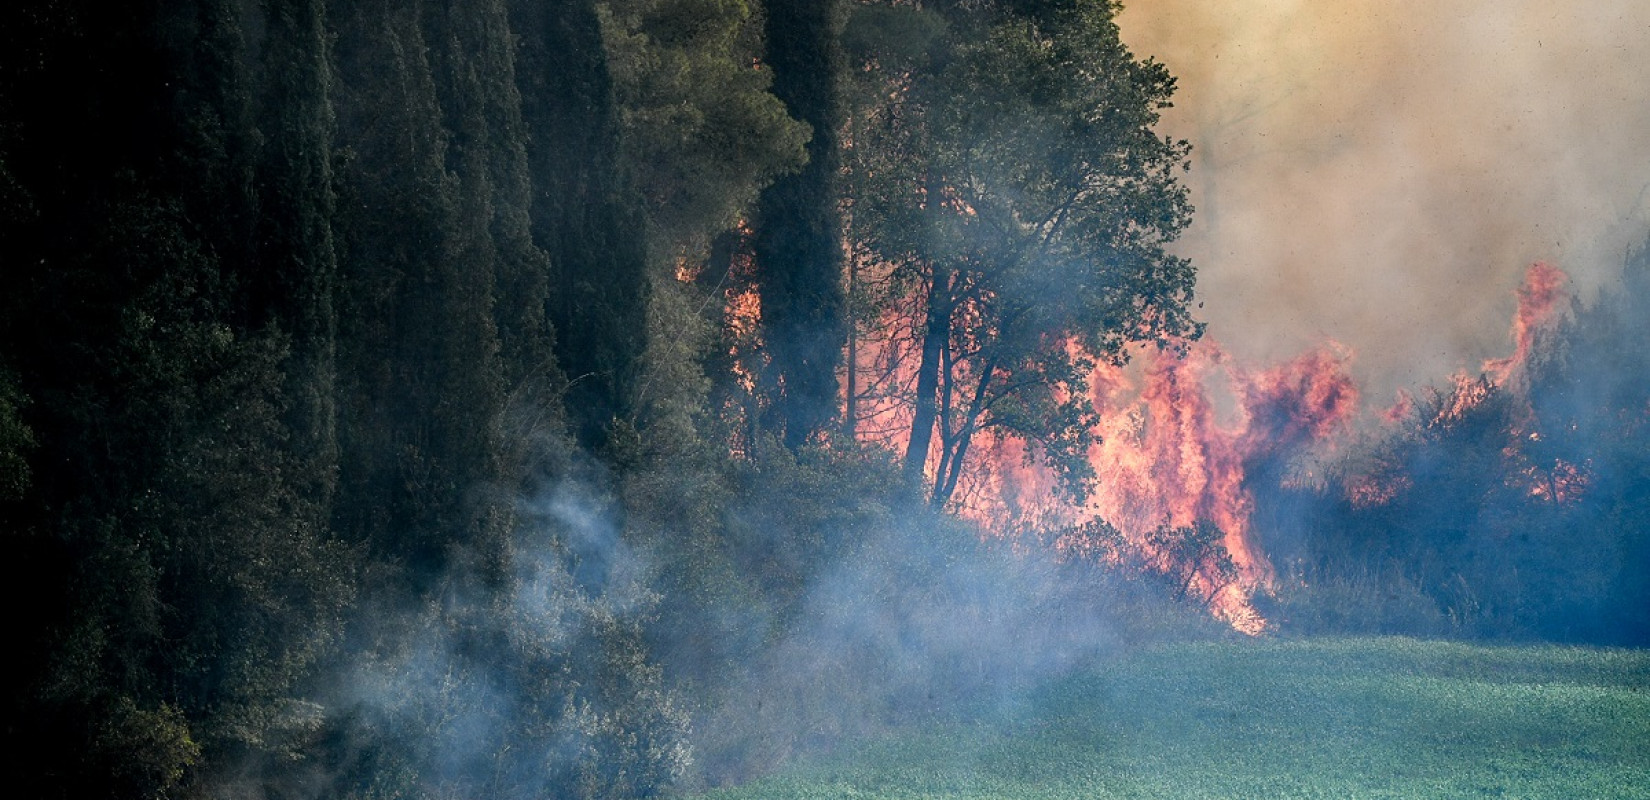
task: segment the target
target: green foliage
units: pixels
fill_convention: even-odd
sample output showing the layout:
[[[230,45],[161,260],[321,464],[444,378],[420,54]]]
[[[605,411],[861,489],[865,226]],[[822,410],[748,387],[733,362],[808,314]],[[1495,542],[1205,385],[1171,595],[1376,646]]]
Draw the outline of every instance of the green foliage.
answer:
[[[717,457],[708,438],[714,425],[709,406],[710,381],[705,368],[706,355],[717,345],[714,326],[708,315],[716,299],[701,286],[656,272],[652,278],[647,323],[647,346],[642,355],[632,431],[645,432],[645,441],[637,444],[635,456],[625,466],[645,465],[644,469],[678,472],[692,472],[710,468],[706,462]]]
[[[842,32],[842,46],[848,57],[859,67],[890,71],[923,64],[942,43],[946,33],[946,23],[940,15],[923,11],[913,6],[874,3],[853,5]]]
[[[567,540],[526,529],[517,532],[514,575],[500,591],[451,599],[399,617],[403,626],[350,675],[354,706],[345,697],[330,748],[338,760],[329,790],[342,796],[631,798],[652,796],[686,772],[690,757],[685,745],[687,717],[644,646],[640,630],[658,599],[625,576],[593,592],[568,570],[579,566]]]
[[[555,353],[558,368],[568,377],[563,400],[578,442],[591,450],[605,449],[617,423],[629,421],[637,389],[637,365],[645,346],[652,233],[628,166],[622,162],[618,114],[599,14],[592,2],[543,3],[536,0],[511,0],[508,5],[511,30],[516,36],[516,81],[522,104],[523,135],[531,190],[529,213],[533,241],[548,255],[551,269],[545,315],[556,332]]]
[[[503,370],[493,310],[495,267],[474,230],[488,221],[473,210],[487,202],[482,175],[466,186],[470,171],[455,175],[446,166],[453,137],[444,126],[437,80],[415,9],[364,6],[339,21],[340,126],[352,156],[339,175],[343,305],[340,329],[341,431],[347,454],[341,464],[340,519],[348,537],[368,546],[374,558],[399,562],[424,589],[442,572],[458,547],[497,552],[500,533],[485,509],[469,502],[473,483],[493,476],[492,422],[503,406]]]
[[[1212,602],[1219,593],[1236,581],[1238,575],[1236,566],[1224,543],[1225,534],[1212,522],[1200,520],[1190,527],[1162,526],[1146,534],[1145,546],[1158,564],[1158,570],[1170,584],[1176,600],[1195,599],[1205,604]]]
[[[106,769],[111,787],[120,796],[142,798],[171,798],[183,782],[187,771],[196,764],[201,755],[199,745],[191,740],[189,728],[182,713],[176,708],[164,705],[152,710],[140,708],[128,696],[118,696],[96,712],[97,723],[86,758],[88,767]]]
[[[1461,636],[1460,618],[1446,614],[1436,600],[1399,569],[1390,566],[1385,574],[1369,569],[1360,573],[1337,570],[1299,571],[1282,576],[1270,592],[1257,594],[1253,601],[1260,614],[1280,630],[1292,635],[1405,635],[1431,637]]]
[[[996,427],[1032,443],[1072,490],[1081,492],[1091,419],[1084,399],[1091,358],[1120,362],[1130,341],[1172,343],[1201,332],[1189,313],[1194,271],[1189,263],[1165,250],[1189,221],[1191,209],[1174,173],[1185,167],[1189,145],[1161,138],[1152,130],[1175,85],[1162,64],[1136,60],[1119,39],[1112,3],[1083,0],[1025,17],[1006,9],[952,10],[949,37],[930,52],[931,66],[917,74],[869,60],[857,96],[872,102],[855,110],[851,159],[853,232],[866,253],[889,268],[881,308],[913,308],[925,318],[913,335],[913,351],[921,352],[906,472],[914,479],[921,473],[937,429],[939,464],[929,496],[938,505],[950,499],[977,431]]]
[[[680,246],[703,247],[710,237],[731,227],[755,200],[757,191],[775,177],[799,168],[803,162],[807,128],[787,115],[785,107],[769,90],[773,79],[767,67],[752,68],[759,54],[760,34],[752,5],[744,0],[612,0],[598,5],[617,115],[621,162],[630,175],[666,253]]]
[[[424,15],[430,38],[432,65],[449,141],[446,167],[457,177],[459,257],[470,271],[491,271],[494,291],[491,297],[503,382],[512,388],[555,372],[552,351],[553,335],[546,315],[551,267],[546,253],[533,240],[530,215],[533,188],[529,171],[523,102],[517,83],[513,35],[503,0],[461,6],[450,4]]]
[[[681,602],[667,603],[651,633],[665,661],[685,684],[709,699],[726,681],[726,676],[756,658],[796,620],[812,579],[855,550],[861,540],[890,523],[896,501],[888,463],[873,450],[846,456],[815,447],[792,452],[770,437],[761,439],[747,459],[676,451],[629,474],[626,483],[627,524],[633,537],[663,564],[658,579],[659,590]]]
[[[702,261],[709,242],[750,212],[758,192],[772,180],[803,165],[807,127],[788,117],[784,106],[770,91],[772,73],[761,64],[761,22],[752,5],[732,0],[626,0],[598,5],[604,50],[611,75],[619,165],[637,194],[648,224],[647,323],[650,333],[667,319],[668,338],[647,337],[626,422],[643,426],[669,418],[671,427],[658,432],[664,441],[679,441],[686,420],[682,404],[704,404],[701,363],[712,344],[705,336],[706,322],[693,319],[711,309],[713,298],[694,296],[706,290],[679,285],[682,266]],[[661,417],[663,404],[676,404],[677,410]]]
[[[1130,541],[1122,532],[1103,520],[1095,519],[1084,523],[1072,533],[1071,539],[1082,542],[1082,551],[1070,554],[1076,560],[1095,564],[1123,580],[1146,585],[1144,592],[1150,599],[1135,611],[1149,615],[1155,613],[1148,607],[1154,604],[1206,611],[1219,594],[1238,580],[1238,569],[1224,543],[1225,533],[1212,522],[1200,519],[1190,526],[1162,525],[1148,532],[1140,543]],[[1160,626],[1164,632],[1175,628],[1174,623]]]
[[[18,566],[37,580],[11,589],[7,602],[39,609],[15,634],[22,676],[6,695],[8,772],[30,796],[143,796],[312,793],[344,759],[334,744],[363,742],[384,772],[349,788],[436,785],[403,781],[436,763],[395,732],[357,739],[336,686],[353,660],[392,660],[418,631],[462,638],[516,624],[520,659],[500,666],[475,653],[465,666],[469,692],[508,669],[555,708],[543,716],[591,741],[582,761],[552,760],[591,795],[649,794],[680,773],[682,718],[640,638],[645,610],[619,606],[584,613],[580,641],[531,642],[535,620],[501,612],[498,624],[475,621],[509,592],[521,552],[510,492],[567,459],[539,450],[562,435],[561,381],[549,351],[550,265],[530,226],[536,198],[528,157],[527,107],[512,67],[519,43],[501,4],[291,0],[93,6],[26,1],[4,11],[6,50],[0,57],[0,200],[8,213],[0,228],[9,288],[0,304],[0,502]],[[427,626],[376,619],[387,610],[453,590],[477,596]],[[504,746],[512,792],[536,774]],[[540,730],[546,753],[564,744]],[[599,39],[581,53],[601,62]]]
[[[59,278],[82,289],[77,298],[35,294],[39,307],[76,315],[51,344],[78,356],[71,370],[52,367],[62,357],[15,338],[32,394],[51,400],[28,410],[42,457],[31,465],[38,478],[20,500],[31,529],[18,556],[52,588],[42,631],[23,634],[38,658],[15,713],[25,719],[60,716],[37,740],[11,744],[53,771],[90,759],[76,785],[95,794],[100,780],[122,783],[143,796],[158,796],[196,773],[184,771],[199,760],[221,765],[246,754],[290,753],[284,713],[301,680],[336,638],[349,595],[347,555],[318,528],[296,458],[286,449],[285,340],[275,332],[237,330],[228,312],[230,288],[212,251],[189,224],[182,203],[142,191],[127,175],[114,203],[96,209],[97,228],[60,255]],[[87,736],[101,743],[79,753]]]
[[[155,577],[147,582],[158,619],[127,634],[143,637],[122,643],[105,658],[138,660],[119,669],[154,669],[169,676],[175,688],[166,696],[195,718],[206,717],[205,744],[279,747],[256,722],[266,705],[280,702],[338,632],[340,610],[349,597],[344,554],[314,527],[299,489],[299,461],[284,451],[283,341],[266,336],[244,336],[211,318],[215,270],[164,211],[150,209],[150,201],[116,213],[110,226],[124,260],[155,277],[120,312],[114,348],[107,354],[108,396],[82,410],[102,417],[102,448],[114,447],[118,458],[102,467],[127,484],[116,491],[122,506],[106,510],[109,539],[93,547],[114,547],[149,563]],[[84,609],[89,619],[121,620],[127,614],[117,605]],[[88,578],[134,589],[121,574],[93,575]]]

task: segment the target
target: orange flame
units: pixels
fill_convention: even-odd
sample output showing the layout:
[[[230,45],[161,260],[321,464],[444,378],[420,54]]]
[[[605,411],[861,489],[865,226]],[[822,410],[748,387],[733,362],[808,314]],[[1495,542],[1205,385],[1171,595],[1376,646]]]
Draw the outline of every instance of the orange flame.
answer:
[[[1510,332],[1515,351],[1509,356],[1485,360],[1477,377],[1463,371],[1451,375],[1449,389],[1435,393],[1438,403],[1421,422],[1426,425],[1447,425],[1462,420],[1498,391],[1512,392],[1513,416],[1502,455],[1507,465],[1507,485],[1524,490],[1530,496],[1561,504],[1577,500],[1590,484],[1588,467],[1552,457],[1539,464],[1526,446],[1542,441],[1523,383],[1541,332],[1555,324],[1567,294],[1568,275],[1547,262],[1533,262],[1517,291],[1518,306]],[[1346,485],[1349,500],[1358,508],[1388,503],[1413,484],[1406,474],[1350,476]],[[1398,402],[1381,416],[1390,428],[1413,418],[1417,407],[1408,393],[1400,392]]]
[[[1524,368],[1533,349],[1537,332],[1555,320],[1562,301],[1567,297],[1566,286],[1569,277],[1564,271],[1546,262],[1537,261],[1528,268],[1522,284],[1517,291],[1518,305],[1512,328],[1516,351],[1507,358],[1487,360],[1483,365],[1483,372],[1498,386],[1505,385],[1512,376]]]
[[[762,339],[762,295],[750,242],[752,232],[747,222],[741,221],[732,232],[732,241],[723,257],[725,270],[710,293],[721,301],[721,330],[726,356],[724,367],[732,378],[730,391],[719,399],[719,412],[729,424],[728,453],[737,459],[750,453],[755,420],[761,402],[759,378],[768,361]],[[702,281],[709,259],[703,261],[679,263],[675,277],[682,282]]]
[[[1143,541],[1146,533],[1160,526],[1187,527],[1202,519],[1215,523],[1224,534],[1224,544],[1238,570],[1239,582],[1224,589],[1214,600],[1215,610],[1240,630],[1256,633],[1266,624],[1247,602],[1251,592],[1270,583],[1273,568],[1251,542],[1252,495],[1246,483],[1248,468],[1264,459],[1286,455],[1345,426],[1357,405],[1357,394],[1345,367],[1350,354],[1323,348],[1269,369],[1252,370],[1235,367],[1214,342],[1199,343],[1183,361],[1159,352],[1149,359],[1144,386],[1131,406],[1116,406],[1123,393],[1112,387],[1102,408],[1108,431],[1092,457],[1100,477],[1098,489],[1086,510],[1118,527],[1132,541]],[[1219,424],[1205,379],[1220,364],[1231,383],[1236,420],[1228,425]]]
[[[1188,345],[1184,358],[1163,350],[1142,350],[1138,368],[1126,369],[1101,363],[1090,376],[1090,399],[1098,416],[1099,441],[1088,454],[1098,479],[1088,499],[1078,506],[1062,498],[1053,472],[1033,462],[1027,443],[987,431],[978,434],[953,506],[995,533],[1069,531],[1054,546],[1071,553],[1104,554],[1106,545],[1082,539],[1087,521],[1102,520],[1117,530],[1151,565],[1167,556],[1152,550],[1152,532],[1210,522],[1219,528],[1238,580],[1224,585],[1211,574],[1193,578],[1216,614],[1241,631],[1257,634],[1268,625],[1249,602],[1254,592],[1270,585],[1274,568],[1252,542],[1253,486],[1257,468],[1281,472],[1292,457],[1318,447],[1333,447],[1357,412],[1359,395],[1348,372],[1351,351],[1331,343],[1268,369],[1238,365],[1215,343],[1207,339]],[[908,441],[921,315],[914,306],[890,309],[860,344],[855,369],[867,388],[858,400],[859,439],[902,450]],[[1485,361],[1480,378],[1458,372],[1434,423],[1456,419],[1523,374],[1542,329],[1555,321],[1565,296],[1566,273],[1545,262],[1536,262],[1525,276],[1511,333],[1516,348],[1509,357]],[[1548,469],[1528,468],[1529,493],[1563,503],[1585,490],[1586,467],[1557,462]],[[1350,476],[1345,488],[1357,508],[1385,504],[1410,486],[1408,476]],[[1400,392],[1394,405],[1377,415],[1390,426],[1412,418],[1417,406],[1412,394]]]
[[[1262,460],[1285,457],[1346,427],[1357,405],[1357,393],[1346,370],[1349,352],[1328,346],[1266,370],[1236,367],[1217,344],[1207,340],[1192,345],[1184,358],[1160,350],[1143,353],[1143,376],[1137,385],[1126,370],[1103,364],[1091,375],[1091,400],[1099,416],[1100,442],[1091,449],[1090,460],[1099,479],[1086,503],[1077,508],[1061,503],[1050,472],[1029,463],[1024,443],[994,438],[979,448],[982,463],[962,492],[961,512],[996,531],[1078,529],[1084,520],[1101,519],[1114,527],[1153,564],[1168,557],[1154,548],[1152,533],[1164,528],[1190,528],[1201,520],[1214,523],[1224,535],[1222,543],[1237,569],[1237,581],[1228,585],[1207,573],[1194,576],[1194,585],[1209,598],[1215,613],[1243,632],[1259,633],[1267,624],[1248,601],[1254,591],[1270,583],[1273,568],[1251,542],[1252,494],[1247,484],[1249,469]],[[1230,386],[1231,421],[1222,424],[1209,384],[1218,376]],[[1073,554],[1104,549],[1070,533],[1055,544]]]

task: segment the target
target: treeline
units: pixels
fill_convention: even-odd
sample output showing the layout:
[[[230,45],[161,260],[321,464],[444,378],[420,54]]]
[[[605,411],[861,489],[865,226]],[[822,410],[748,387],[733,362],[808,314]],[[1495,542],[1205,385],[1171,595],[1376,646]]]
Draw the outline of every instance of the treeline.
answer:
[[[957,466],[973,433],[997,423],[1069,451],[1081,419],[1055,398],[1082,394],[1065,336],[1082,327],[1096,356],[1116,355],[1123,340],[1189,333],[1190,265],[1162,253],[1191,212],[1170,173],[1186,150],[1149,132],[1173,87],[1166,71],[1123,50],[1104,1],[856,4],[841,0],[135,0],[18,0],[0,10],[0,513],[13,575],[4,749],[10,786],[22,796],[628,797],[657,795],[693,770],[689,721],[728,694],[808,607],[808,592],[866,531],[920,515],[908,498],[947,496],[943,475],[917,493],[930,430]],[[840,400],[844,345],[910,298],[925,317],[916,421],[905,469],[853,440],[854,403]],[[898,264],[874,286],[845,279],[847,263]],[[754,332],[723,312],[740,297],[760,292]]]
[[[760,18],[742,3],[363,0],[156,1],[125,4],[20,2],[0,13],[0,184],[5,291],[0,293],[0,442],[14,625],[4,747],[14,790],[25,796],[324,795],[632,796],[652,793],[683,772],[685,722],[641,636],[655,596],[610,555],[623,518],[605,463],[641,471],[656,455],[634,441],[702,389],[680,377],[699,353],[655,333],[686,313],[655,291],[698,242],[727,227],[766,182],[803,164],[807,128],[791,119],[760,69]]]
[[[1528,363],[1504,378],[1464,378],[1421,394],[1392,425],[1346,451],[1324,471],[1323,481],[1259,495],[1256,524],[1282,578],[1270,612],[1286,631],[1379,633],[1644,646],[1650,643],[1650,517],[1650,361],[1637,343],[1650,334],[1650,247],[1642,246],[1628,256],[1620,285],[1605,288],[1591,306],[1576,302],[1558,322],[1534,332]]]

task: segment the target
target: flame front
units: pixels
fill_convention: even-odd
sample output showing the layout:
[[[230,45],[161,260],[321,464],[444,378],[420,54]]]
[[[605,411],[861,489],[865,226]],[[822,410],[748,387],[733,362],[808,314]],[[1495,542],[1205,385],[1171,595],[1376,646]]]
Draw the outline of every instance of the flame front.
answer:
[[[1089,453],[1098,481],[1082,506],[1061,508],[1052,475],[1026,464],[1024,445],[998,441],[988,450],[993,461],[981,473],[988,490],[971,492],[966,513],[997,530],[1060,525],[1069,531],[1056,545],[1070,552],[1092,552],[1096,543],[1083,541],[1084,521],[1103,520],[1122,534],[1150,562],[1169,568],[1154,533],[1166,529],[1189,529],[1201,522],[1214,523],[1237,571],[1236,582],[1224,582],[1215,574],[1201,571],[1191,579],[1218,615],[1243,632],[1258,633],[1266,624],[1248,601],[1254,591],[1270,582],[1273,567],[1251,542],[1251,520],[1254,504],[1249,475],[1343,430],[1357,406],[1357,393],[1345,366],[1351,354],[1331,345],[1268,369],[1239,368],[1212,340],[1194,343],[1185,357],[1157,350],[1145,351],[1138,380],[1125,369],[1102,365],[1091,377],[1091,399],[1100,415],[1100,441]],[[1221,414],[1210,384],[1222,377],[1231,394],[1229,412]]]
[[[1098,440],[1087,455],[1097,478],[1087,497],[1076,503],[1061,493],[1054,473],[1037,462],[1027,443],[987,431],[980,433],[952,506],[994,534],[1048,541],[1067,554],[1101,554],[1104,544],[1084,539],[1095,520],[1114,528],[1150,569],[1175,570],[1161,532],[1212,523],[1237,575],[1225,581],[1211,569],[1195,567],[1188,585],[1237,630],[1257,634],[1268,625],[1249,600],[1275,578],[1272,564],[1253,542],[1255,490],[1314,478],[1291,475],[1306,455],[1340,448],[1359,412],[1359,394],[1348,369],[1354,353],[1332,342],[1283,363],[1261,368],[1241,364],[1212,340],[1204,339],[1174,351],[1147,348],[1138,351],[1134,367],[1118,367],[1101,362],[1089,377],[1089,398],[1098,416]],[[1519,305],[1512,327],[1513,354],[1485,362],[1478,377],[1459,372],[1427,408],[1431,424],[1443,424],[1469,413],[1496,391],[1517,389],[1538,346],[1539,333],[1554,324],[1565,298],[1566,273],[1548,263],[1532,264],[1518,293]],[[869,387],[858,400],[858,438],[903,451],[908,441],[918,314],[910,307],[885,311],[878,337],[861,340],[855,367]],[[1586,489],[1586,467],[1562,462],[1540,465],[1528,461],[1517,473],[1531,495],[1565,503]],[[1413,487],[1408,474],[1346,475],[1343,482],[1351,504],[1361,508],[1384,504]],[[1388,433],[1416,418],[1420,404],[1406,392],[1390,409],[1369,414]],[[1507,435],[1540,441],[1528,418]]]

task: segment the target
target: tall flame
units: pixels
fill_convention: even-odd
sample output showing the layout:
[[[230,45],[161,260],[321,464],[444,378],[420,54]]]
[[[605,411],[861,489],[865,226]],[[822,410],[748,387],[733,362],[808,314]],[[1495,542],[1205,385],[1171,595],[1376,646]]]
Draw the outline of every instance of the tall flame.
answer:
[[[1222,588],[1212,601],[1216,612],[1240,630],[1257,633],[1265,623],[1247,602],[1252,592],[1272,579],[1272,566],[1251,542],[1251,519],[1254,503],[1249,473],[1264,463],[1275,462],[1345,427],[1357,407],[1357,393],[1346,367],[1351,352],[1330,345],[1267,369],[1239,367],[1214,341],[1199,342],[1184,360],[1161,352],[1150,353],[1138,392],[1117,369],[1095,376],[1094,398],[1103,418],[1102,440],[1090,455],[1100,480],[1084,511],[1113,525],[1137,546],[1146,546],[1150,532],[1164,527],[1187,528],[1202,520],[1214,523],[1224,533],[1223,543],[1238,571],[1238,582]],[[1224,377],[1230,388],[1230,421],[1222,423],[1209,387],[1213,377]]]
[[[1507,358],[1487,360],[1483,365],[1483,371],[1490,380],[1498,386],[1505,385],[1514,375],[1523,370],[1534,348],[1537,333],[1555,320],[1563,300],[1568,296],[1566,289],[1568,277],[1564,271],[1549,263],[1538,261],[1530,266],[1517,293],[1518,305],[1511,332],[1515,345],[1515,352]]]

